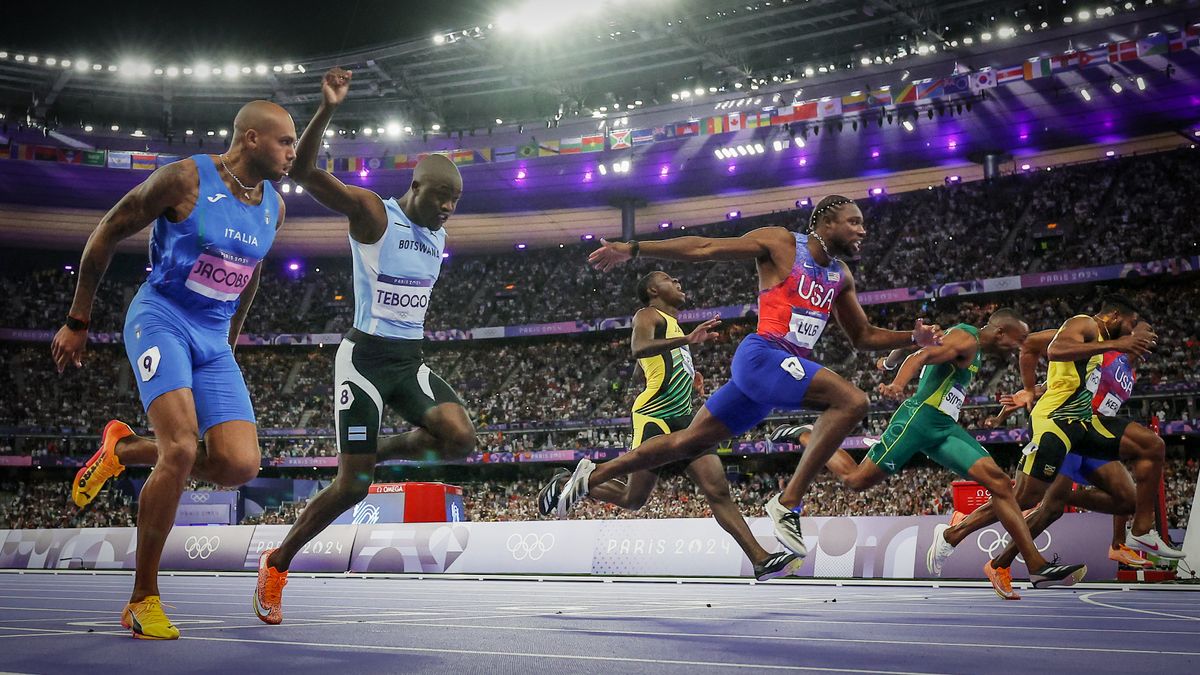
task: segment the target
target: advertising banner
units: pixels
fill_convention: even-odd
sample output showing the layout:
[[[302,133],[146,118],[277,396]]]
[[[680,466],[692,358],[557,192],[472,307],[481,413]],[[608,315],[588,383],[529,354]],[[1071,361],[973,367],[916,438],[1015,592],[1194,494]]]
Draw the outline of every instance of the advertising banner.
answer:
[[[245,559],[254,530],[254,526],[186,526],[174,528],[168,537],[161,559],[161,570],[238,571],[244,569]]]
[[[752,577],[751,562],[712,518],[681,519],[430,523],[333,526],[314,539],[293,564],[297,571],[373,573],[566,574]],[[801,518],[801,525],[809,551],[799,576],[821,578],[921,579],[930,577],[924,560],[937,526],[946,523],[946,516]],[[133,528],[26,530],[0,531],[0,567],[24,569],[132,569],[136,538]],[[280,543],[288,526],[175,527],[168,540],[161,567],[165,570],[230,571],[255,569],[259,553]],[[1059,553],[1066,562],[1081,562],[1088,565],[1087,580],[1112,580],[1117,564],[1107,559],[1112,517],[1093,513],[1068,513],[1035,540],[1036,546],[1048,559]],[[984,562],[1001,552],[1011,539],[1000,525],[992,525],[965,538],[945,564],[943,578],[982,579]],[[780,551],[769,518],[752,518],[747,521],[758,542],[769,551]],[[1019,558],[1014,577],[1024,578],[1023,560]]]
[[[331,525],[306,544],[291,562],[289,570],[299,572],[323,572],[334,573],[345,572],[349,567],[350,556],[353,548],[356,527],[348,525]],[[263,551],[279,547],[292,525],[257,525],[254,529],[244,563],[244,569],[250,571],[257,570],[259,557]]]

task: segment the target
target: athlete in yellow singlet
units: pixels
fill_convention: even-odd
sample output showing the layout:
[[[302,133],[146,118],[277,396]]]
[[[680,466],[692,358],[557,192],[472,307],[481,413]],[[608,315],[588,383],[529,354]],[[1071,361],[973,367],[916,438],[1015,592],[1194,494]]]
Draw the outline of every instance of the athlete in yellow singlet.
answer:
[[[631,349],[645,380],[645,387],[635,400],[631,410],[634,429],[633,450],[648,439],[687,428],[693,417],[693,395],[703,395],[702,378],[695,372],[689,347],[706,343],[719,335],[712,330],[719,325],[719,318],[708,319],[686,335],[679,325],[677,316],[687,297],[678,280],[660,270],[644,275],[638,282],[637,294],[644,307],[634,315]],[[610,481],[593,487],[587,496],[630,510],[637,510],[646,504],[661,475],[685,472],[705,495],[714,516],[722,528],[732,536],[753,564],[755,577],[760,580],[790,575],[800,568],[803,559],[791,552],[769,553],[757,541],[731,496],[723,465],[714,448],[696,456],[652,470],[637,471],[629,475],[626,482]],[[560,490],[571,473],[563,468],[539,491],[538,502],[540,512],[546,516],[555,510]]]

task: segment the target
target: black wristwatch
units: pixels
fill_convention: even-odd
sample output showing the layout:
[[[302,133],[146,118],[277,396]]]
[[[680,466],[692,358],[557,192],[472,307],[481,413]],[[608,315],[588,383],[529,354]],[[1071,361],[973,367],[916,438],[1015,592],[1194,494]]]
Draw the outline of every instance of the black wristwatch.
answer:
[[[75,318],[75,317],[68,315],[65,324],[68,329],[72,331],[87,331],[89,324],[89,322]]]

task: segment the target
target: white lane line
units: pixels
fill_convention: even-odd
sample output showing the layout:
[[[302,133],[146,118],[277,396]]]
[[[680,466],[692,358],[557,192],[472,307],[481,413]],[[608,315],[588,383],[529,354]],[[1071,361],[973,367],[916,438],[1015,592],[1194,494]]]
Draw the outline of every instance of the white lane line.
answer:
[[[625,636],[723,638],[751,640],[818,642],[838,642],[860,644],[887,644],[928,647],[1024,649],[1054,651],[1070,651],[1129,654],[1200,656],[1200,652],[1165,651],[1118,648],[1080,647],[1053,645],[1008,644],[954,642],[943,642],[895,640],[877,638],[863,639],[820,636],[780,636],[746,635],[723,633],[693,633],[575,628],[537,628],[533,627],[456,624],[425,624],[406,622],[380,622],[416,626],[495,630],[528,631],[555,633],[574,633],[607,634]]]
[[[181,639],[274,645],[289,645],[305,647],[321,647],[337,649],[350,649],[372,651],[389,651],[482,656],[529,657],[573,661],[577,660],[637,664],[639,669],[647,664],[664,665],[680,665],[722,669],[742,669],[848,673],[900,675],[928,675],[909,672],[843,668],[752,663],[741,663],[602,656],[480,650],[450,649],[372,645],[354,645],[297,641],[251,639],[246,638],[198,637],[186,636]]]
[[[1101,602],[1093,599],[1093,596],[1109,593],[1119,592],[1121,591],[1099,591],[1080,596],[1079,599],[1085,603],[1097,606],[1124,611],[1156,615],[1162,617],[1194,621],[1200,621],[1200,617],[1194,616],[1177,614],[1152,610],[1134,608]]]

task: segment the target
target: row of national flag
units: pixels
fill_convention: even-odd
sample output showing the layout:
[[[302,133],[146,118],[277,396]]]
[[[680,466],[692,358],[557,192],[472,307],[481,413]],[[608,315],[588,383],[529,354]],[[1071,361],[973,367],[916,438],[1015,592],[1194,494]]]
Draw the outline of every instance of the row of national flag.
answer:
[[[629,149],[671,139],[736,132],[747,129],[857,115],[892,107],[927,104],[942,99],[974,94],[1000,86],[1048,77],[1064,71],[1086,69],[1105,64],[1118,64],[1190,50],[1200,51],[1200,24],[1193,24],[1180,31],[1153,33],[1137,40],[1126,40],[1047,57],[1038,57],[1010,67],[992,68],[940,78],[928,78],[865,91],[855,91],[842,97],[826,97],[754,112],[733,112],[643,129],[613,129],[589,135],[551,140],[532,140],[522,145],[438,151],[460,166]],[[122,169],[151,170],[181,158],[177,155],[96,150],[77,150],[22,144],[0,144],[0,158],[52,161]],[[317,162],[321,168],[336,172],[411,169],[431,151],[412,154],[399,153],[364,157],[320,157]]]
[[[85,150],[28,144],[6,143],[0,145],[0,159],[10,159],[44,161],[122,169],[141,170],[153,170],[178,160],[183,156],[173,154],[144,152],[93,150]]]

